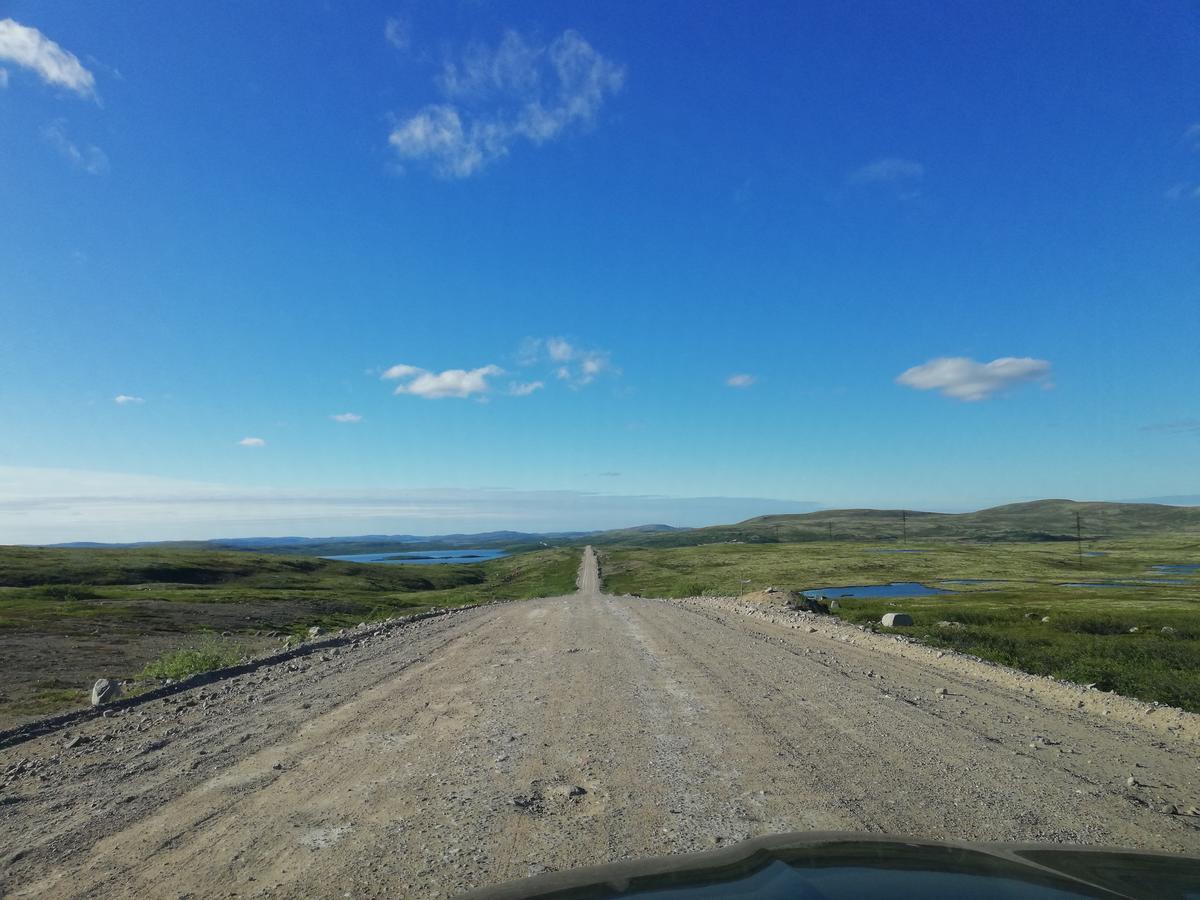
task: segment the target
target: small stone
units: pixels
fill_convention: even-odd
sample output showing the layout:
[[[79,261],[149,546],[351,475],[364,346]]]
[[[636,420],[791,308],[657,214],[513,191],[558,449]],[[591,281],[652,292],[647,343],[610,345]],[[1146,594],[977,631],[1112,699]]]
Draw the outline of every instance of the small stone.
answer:
[[[78,734],[71,737],[66,741],[62,745],[64,749],[72,749],[88,740],[85,736]]]
[[[1140,630],[1137,626],[1132,626],[1128,631],[1128,633],[1136,633]]]
[[[1051,620],[1049,616],[1046,616],[1041,619],[1042,624],[1043,623],[1049,623]]]
[[[1164,635],[1171,635],[1176,633],[1176,629],[1170,626],[1164,626],[1160,629],[1160,633]]]
[[[319,636],[323,633],[320,626],[313,626],[308,629],[308,635],[311,639]]]
[[[886,627],[897,627],[912,626],[914,622],[910,614],[903,613],[889,613],[882,616],[881,624]]]
[[[1126,785],[1129,787],[1140,787],[1141,785],[1135,777],[1131,776],[1126,779]]]
[[[1179,813],[1178,807],[1173,804],[1165,804],[1167,805],[1160,806],[1157,811],[1162,814],[1169,815],[1178,815]]]
[[[272,765],[272,769],[278,771],[283,769],[282,763],[277,762]]]

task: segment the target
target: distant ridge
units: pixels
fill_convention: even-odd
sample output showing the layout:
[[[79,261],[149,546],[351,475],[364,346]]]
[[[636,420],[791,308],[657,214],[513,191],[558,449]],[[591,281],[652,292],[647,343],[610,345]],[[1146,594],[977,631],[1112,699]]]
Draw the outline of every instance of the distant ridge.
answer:
[[[1050,541],[1075,540],[1077,512],[1084,539],[1131,537],[1171,534],[1200,535],[1200,507],[1157,504],[1049,499],[1008,504],[968,513],[940,513],[916,510],[882,509],[833,509],[801,514],[759,516],[731,525],[708,526],[677,534],[645,535],[635,542],[642,546],[687,546],[725,542],[770,543],[829,540],[899,541],[906,528],[908,540],[1013,541]],[[592,537],[592,543],[608,543],[604,534]],[[636,543],[627,536],[621,536],[612,543]]]
[[[145,547],[242,551],[309,556],[329,556],[409,550],[431,550],[465,548],[524,550],[538,547],[590,543],[596,545],[662,547],[734,542],[773,543],[827,540],[861,540],[887,542],[900,540],[906,527],[908,540],[1011,541],[1074,541],[1077,512],[1085,540],[1171,534],[1200,536],[1200,506],[1049,499],[1007,504],[964,514],[894,509],[829,509],[809,513],[765,515],[734,524],[682,529],[664,524],[647,524],[612,530],[535,533],[508,531],[428,536],[410,535],[366,535],[342,537],[254,537],[182,542],[140,542],[132,544],[72,543],[51,546],[80,548]]]
[[[610,535],[618,538],[643,534],[674,533],[689,530],[664,524],[648,524],[606,532],[573,531],[569,532],[531,533],[512,531],[497,531],[469,534],[462,533],[427,536],[405,534],[311,537],[293,536],[225,538],[196,541],[147,541],[127,543],[75,542],[45,545],[56,548],[91,548],[95,549],[142,548],[214,550],[232,550],[261,553],[313,556],[347,555],[408,550],[439,550],[465,548],[492,549],[524,549],[547,545],[569,544],[589,539],[594,535]]]

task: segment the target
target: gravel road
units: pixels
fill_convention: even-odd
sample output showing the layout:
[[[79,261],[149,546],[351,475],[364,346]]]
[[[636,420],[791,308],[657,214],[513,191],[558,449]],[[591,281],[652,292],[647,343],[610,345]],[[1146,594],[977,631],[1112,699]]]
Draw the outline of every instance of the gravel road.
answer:
[[[959,839],[1072,842],[1200,852],[1200,731],[1194,716],[1038,679],[801,613],[747,608],[728,600],[663,601],[602,595],[591,550],[586,551],[577,595],[468,609],[390,629],[364,628],[356,643],[144,704],[0,751],[0,896],[165,897],[436,897],[549,870],[712,847],[760,834],[797,830],[848,830]]]

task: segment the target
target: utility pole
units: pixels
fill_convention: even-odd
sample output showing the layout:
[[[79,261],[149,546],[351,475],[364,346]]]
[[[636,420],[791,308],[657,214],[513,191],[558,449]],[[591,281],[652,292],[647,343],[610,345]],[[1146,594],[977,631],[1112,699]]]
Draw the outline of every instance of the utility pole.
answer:
[[[1081,521],[1080,512],[1075,513],[1076,522],[1078,557],[1079,568],[1082,569],[1083,565],[1083,551],[1081,529]]]
[[[906,510],[902,510],[902,529],[903,539],[902,541],[905,545],[907,542],[907,527],[906,523],[907,519],[907,515]]]
[[[828,524],[829,535],[829,539],[832,543],[833,539],[833,534],[832,521],[829,521]]]

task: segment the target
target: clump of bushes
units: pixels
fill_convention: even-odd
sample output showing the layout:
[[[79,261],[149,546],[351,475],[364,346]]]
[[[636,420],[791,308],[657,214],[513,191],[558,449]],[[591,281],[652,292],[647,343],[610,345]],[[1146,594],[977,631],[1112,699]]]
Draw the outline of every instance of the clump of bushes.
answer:
[[[244,652],[238,645],[210,634],[190,645],[164,654],[146,665],[141,674],[142,678],[163,680],[167,679],[176,680],[195,674],[233,665],[241,661]]]

